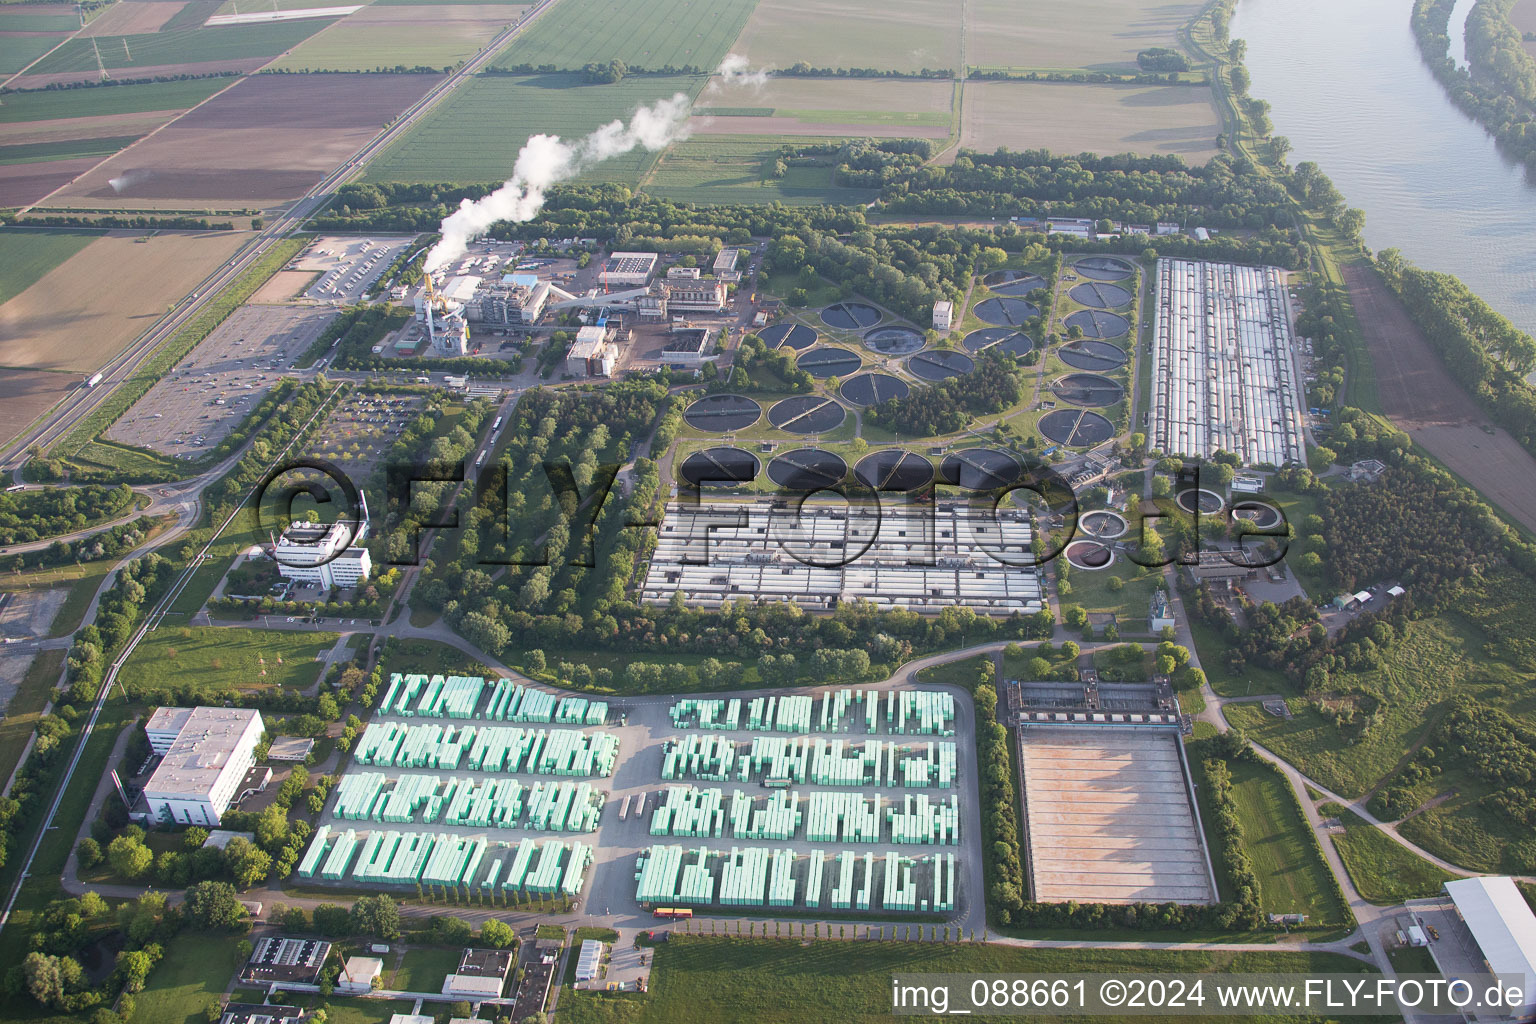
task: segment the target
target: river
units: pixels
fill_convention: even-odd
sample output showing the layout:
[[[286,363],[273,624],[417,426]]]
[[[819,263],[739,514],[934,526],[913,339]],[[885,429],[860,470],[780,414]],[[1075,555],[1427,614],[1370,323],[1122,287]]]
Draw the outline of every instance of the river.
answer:
[[[1499,153],[1491,136],[1450,102],[1442,87],[1423,64],[1409,22],[1413,0],[1240,0],[1231,28],[1232,37],[1246,39],[1252,95],[1269,101],[1275,130],[1293,143],[1289,161],[1315,160],[1350,204],[1366,213],[1365,240],[1373,250],[1394,247],[1421,267],[1453,273],[1523,330],[1536,334],[1536,189],[1519,166]],[[1461,25],[1471,0],[1463,0],[1453,19],[1453,51],[1461,58]]]

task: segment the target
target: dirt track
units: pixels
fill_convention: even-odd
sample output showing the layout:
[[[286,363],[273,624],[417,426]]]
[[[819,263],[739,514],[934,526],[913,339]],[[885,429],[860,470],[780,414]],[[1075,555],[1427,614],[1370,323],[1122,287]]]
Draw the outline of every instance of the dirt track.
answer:
[[[1374,271],[1359,267],[1346,267],[1343,272],[1374,366],[1382,409],[1395,425],[1518,522],[1536,532],[1536,459],[1505,431],[1497,428],[1491,436],[1482,429],[1490,419],[1444,369],[1443,363]]]

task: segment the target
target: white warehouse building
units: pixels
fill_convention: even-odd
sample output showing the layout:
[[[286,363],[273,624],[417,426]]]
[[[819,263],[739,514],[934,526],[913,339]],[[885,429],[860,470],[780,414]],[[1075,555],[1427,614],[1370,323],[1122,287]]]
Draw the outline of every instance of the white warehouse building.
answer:
[[[143,795],[153,819],[165,822],[214,826],[238,794],[243,779],[255,763],[254,753],[265,728],[260,713],[252,709],[201,707],[190,709],[159,709],[149,722],[162,730],[178,717],[182,722],[163,759],[144,787]]]
[[[292,524],[280,537],[273,551],[273,556],[283,577],[306,585],[330,589],[356,587],[371,576],[371,560],[368,550],[361,543],[367,536],[366,519],[353,538],[353,524],[349,521],[327,525],[298,523]]]

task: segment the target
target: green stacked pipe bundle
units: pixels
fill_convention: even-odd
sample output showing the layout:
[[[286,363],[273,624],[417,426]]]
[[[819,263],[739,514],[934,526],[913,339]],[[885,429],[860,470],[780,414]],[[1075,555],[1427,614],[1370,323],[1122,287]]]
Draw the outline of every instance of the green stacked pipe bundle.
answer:
[[[344,875],[357,847],[357,836],[350,828],[338,838],[320,870],[321,877],[327,880],[340,880]]]
[[[885,856],[884,871],[884,887],[882,907],[887,910],[913,911],[917,909],[917,887],[912,875],[913,861],[889,851]]]
[[[887,813],[891,827],[891,842],[902,844],[959,845],[959,819],[957,798],[951,794],[946,803],[931,801],[926,794],[906,794],[902,804],[891,807]]]
[[[668,711],[674,727],[680,729],[695,727],[706,730],[738,730],[742,702],[738,697],[727,700],[686,698],[674,703]]]
[[[831,905],[833,909],[851,909],[852,901],[856,855],[852,850],[839,851],[835,858],[837,863],[837,876],[831,895]]]
[[[718,736],[689,735],[681,738],[667,740],[663,750],[662,778],[668,780],[690,777],[713,781],[724,781],[730,778],[736,759],[736,750],[734,741]]]
[[[311,838],[310,843],[297,869],[300,877],[308,878],[313,876],[320,866],[321,860],[329,843],[330,827],[322,824],[315,832]]]
[[[824,792],[811,792],[808,799],[806,838],[813,842],[879,842],[881,835],[881,819],[880,810],[882,799],[878,794],[867,798],[862,793]]]
[[[953,735],[954,703],[952,695],[946,691],[914,690],[901,690],[890,693],[892,700],[887,702],[886,723],[896,734],[923,734],[949,736]]]
[[[719,788],[701,789],[691,786],[674,785],[666,787],[665,797],[652,814],[650,834],[659,836],[700,837],[719,836],[723,834],[722,792]]]
[[[864,883],[856,898],[856,908],[863,910],[870,909],[873,884],[874,864],[874,853],[865,853],[863,857],[864,871]]]
[[[768,902],[770,906],[781,907],[794,907],[796,889],[793,873],[795,857],[792,851],[784,848],[776,848],[771,851],[770,875],[768,891]]]
[[[764,906],[769,862],[768,849],[761,847],[744,848],[732,847],[729,852],[721,858],[721,877],[719,887],[719,903],[728,906]]]
[[[742,839],[786,841],[792,839],[801,824],[802,814],[799,809],[799,799],[796,791],[778,790],[770,793],[762,807],[754,807],[754,800],[738,789],[733,791],[731,807],[729,814],[734,838]]]
[[[820,901],[820,895],[822,890],[825,859],[819,852],[814,852],[810,855],[807,876],[805,905],[809,908],[818,908]]]
[[[766,730],[778,732],[810,733],[814,704],[813,697],[805,695],[787,695],[752,698],[749,702],[747,730]]]
[[[941,742],[936,744],[931,741],[924,747],[903,750],[900,764],[902,785],[906,787],[924,787],[935,785],[941,788],[950,788],[953,784],[956,768],[956,745],[952,742]]]
[[[739,773],[739,778],[744,781],[755,774],[766,780],[792,780],[799,783],[806,782],[806,765],[809,755],[809,746],[807,740],[773,736],[754,737],[748,754]]]

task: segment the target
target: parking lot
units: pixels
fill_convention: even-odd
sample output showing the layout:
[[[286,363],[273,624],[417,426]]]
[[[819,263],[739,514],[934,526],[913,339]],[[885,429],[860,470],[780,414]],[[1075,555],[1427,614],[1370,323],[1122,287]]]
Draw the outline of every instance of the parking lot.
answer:
[[[359,485],[366,479],[373,467],[418,413],[425,399],[418,395],[356,391],[349,394],[335,409],[313,443],[312,454],[337,464]]]
[[[108,439],[187,459],[223,440],[321,333],[336,314],[334,310],[315,307],[248,305],[238,309],[105,433]]]
[[[307,298],[339,304],[351,304],[360,300],[380,276],[412,242],[412,238],[391,238],[337,237],[319,237],[291,266],[296,270],[321,272],[319,276],[304,294]]]

